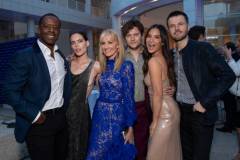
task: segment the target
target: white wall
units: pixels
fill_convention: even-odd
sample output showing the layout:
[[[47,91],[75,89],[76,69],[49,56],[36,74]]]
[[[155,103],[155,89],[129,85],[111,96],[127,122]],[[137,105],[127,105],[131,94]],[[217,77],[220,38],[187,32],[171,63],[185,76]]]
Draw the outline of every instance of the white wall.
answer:
[[[43,15],[44,14],[51,12],[59,16],[60,19],[67,22],[85,25],[86,26],[100,28],[102,29],[111,27],[111,20],[103,17],[96,17],[92,16],[87,13],[74,10],[67,8],[67,4],[66,3],[65,5],[63,0],[61,0],[58,2],[66,6],[60,6],[56,4],[48,3],[36,0],[0,0],[0,9],[4,9],[9,11],[13,11],[15,12],[11,12],[12,15],[16,12],[16,16],[14,16],[10,17],[14,19],[13,20],[17,21],[17,20],[13,18],[26,18],[27,15],[35,17],[39,17]]]
[[[157,8],[149,11],[140,15],[140,20],[143,24],[146,27],[144,28],[148,28],[152,25],[155,24],[159,24],[166,25],[166,19],[169,13],[175,10],[183,10],[183,4],[181,3],[175,3],[177,4],[172,4]]]
[[[65,56],[68,56],[70,53],[71,52],[69,40],[69,32],[71,32],[67,29],[61,29],[61,32],[58,40],[57,43],[58,46]]]

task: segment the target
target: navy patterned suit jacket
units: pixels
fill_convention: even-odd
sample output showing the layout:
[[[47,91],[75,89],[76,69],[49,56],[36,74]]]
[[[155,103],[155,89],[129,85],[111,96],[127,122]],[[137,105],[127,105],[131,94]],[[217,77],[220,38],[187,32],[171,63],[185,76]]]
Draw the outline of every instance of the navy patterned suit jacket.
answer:
[[[6,75],[6,80],[3,86],[3,91],[6,96],[6,100],[7,104],[11,105],[16,113],[15,139],[19,142],[24,142],[27,133],[29,128],[39,112],[41,111],[45,103],[49,98],[51,90],[50,76],[48,69],[47,64],[41,51],[36,41],[32,47],[22,50],[14,54],[13,58],[10,61]],[[65,76],[63,97],[64,101],[63,108],[67,108],[70,97],[71,91],[71,79],[69,67],[67,62],[65,58],[60,51],[58,51],[63,58],[65,62],[66,75]]]

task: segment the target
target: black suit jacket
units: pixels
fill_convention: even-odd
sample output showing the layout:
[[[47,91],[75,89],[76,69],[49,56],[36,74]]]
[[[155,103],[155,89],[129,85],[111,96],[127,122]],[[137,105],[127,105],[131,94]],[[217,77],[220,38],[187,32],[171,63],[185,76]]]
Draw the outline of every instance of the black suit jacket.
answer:
[[[217,119],[218,114],[217,113],[217,105],[216,103],[224,93],[228,90],[235,80],[235,74],[228,65],[221,57],[217,52],[209,43],[205,42],[200,42],[189,39],[186,47],[182,49],[181,53],[183,54],[183,67],[189,84],[196,101],[200,101],[201,105],[207,110],[204,114],[205,120],[204,124],[213,124]]]

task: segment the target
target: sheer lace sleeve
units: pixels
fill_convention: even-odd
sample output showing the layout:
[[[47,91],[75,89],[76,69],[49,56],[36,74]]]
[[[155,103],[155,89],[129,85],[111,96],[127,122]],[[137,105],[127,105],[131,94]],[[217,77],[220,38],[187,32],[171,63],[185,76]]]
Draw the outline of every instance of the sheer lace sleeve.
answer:
[[[123,88],[123,104],[125,108],[124,107],[124,111],[126,122],[126,126],[133,126],[134,122],[136,118],[135,104],[134,97],[134,69],[133,64],[129,61],[125,61],[122,65],[122,71],[121,76],[122,74]]]

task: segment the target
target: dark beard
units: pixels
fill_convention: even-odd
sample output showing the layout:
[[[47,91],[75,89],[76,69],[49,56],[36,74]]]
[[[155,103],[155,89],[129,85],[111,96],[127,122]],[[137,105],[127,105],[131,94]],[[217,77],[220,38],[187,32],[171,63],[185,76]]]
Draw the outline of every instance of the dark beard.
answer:
[[[172,39],[176,42],[182,41],[184,39],[188,36],[188,33],[187,33],[182,37],[181,37],[178,39],[172,37]]]

